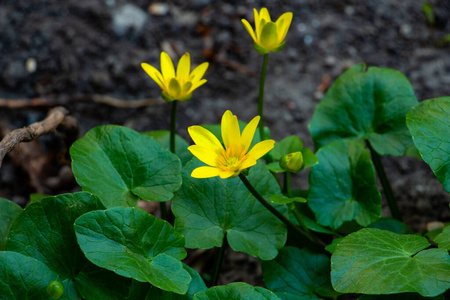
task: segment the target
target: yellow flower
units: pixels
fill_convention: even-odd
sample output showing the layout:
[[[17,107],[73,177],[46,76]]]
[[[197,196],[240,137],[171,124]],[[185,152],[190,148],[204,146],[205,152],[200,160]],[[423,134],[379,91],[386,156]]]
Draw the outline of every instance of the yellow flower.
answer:
[[[260,118],[258,115],[250,121],[241,134],[237,118],[231,111],[227,110],[222,117],[221,127],[221,131],[224,147],[220,142],[210,131],[200,126],[192,126],[188,128],[189,133],[196,145],[188,147],[189,151],[200,160],[210,166],[204,166],[194,169],[190,176],[197,178],[205,178],[219,176],[222,178],[234,177],[238,176],[241,171],[256,164],[257,160],[271,150],[274,146],[274,140],[265,140],[258,143],[248,152]]]
[[[161,66],[161,72],[152,66],[146,63],[142,63],[141,66],[150,77],[159,85],[162,90],[162,98],[167,101],[172,101],[176,100],[185,101],[192,99],[192,92],[203,84],[207,82],[207,80],[202,78],[209,65],[207,62],[203,63],[197,67],[190,73],[190,56],[188,52],[184,54],[179,61],[176,72],[172,61],[168,54],[164,52],[161,52],[160,62]]]
[[[291,23],[293,15],[292,12],[287,12],[280,16],[276,22],[272,22],[267,8],[263,7],[259,13],[254,8],[255,32],[247,20],[243,19],[241,20],[245,28],[253,39],[254,41],[254,47],[256,51],[262,54],[266,54],[270,52],[277,52],[282,50],[285,45],[285,38]]]

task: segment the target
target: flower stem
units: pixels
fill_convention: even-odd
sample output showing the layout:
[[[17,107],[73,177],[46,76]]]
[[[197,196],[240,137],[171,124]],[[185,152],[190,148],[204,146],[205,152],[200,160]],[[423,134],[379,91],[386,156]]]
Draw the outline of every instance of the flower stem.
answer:
[[[177,100],[173,100],[175,101],[172,101],[171,115],[170,126],[170,151],[173,153],[175,153],[175,142],[176,126],[177,106],[178,101]]]
[[[315,236],[313,236],[304,222],[302,216],[294,205],[293,213],[301,227],[310,238],[316,240]],[[292,199],[291,179],[291,172],[287,171],[286,171],[284,175],[284,187],[286,191],[287,196]]]
[[[315,239],[309,235],[300,228],[293,223],[263,198],[243,174],[239,174],[239,177],[244,184],[247,188],[258,201],[280,220],[290,229],[295,231],[305,237],[316,246],[324,247]]]
[[[264,89],[266,73],[268,60],[268,53],[264,54],[263,63],[261,73],[259,90],[258,103],[258,114],[260,117],[259,128],[261,141],[265,140],[266,139],[264,129],[264,120],[263,111],[264,93]]]
[[[394,194],[382,162],[380,156],[372,147],[368,141],[366,143],[370,151],[372,160],[374,164],[378,177],[383,188],[384,193],[386,197],[387,202],[391,212],[392,217],[398,220],[402,221],[401,215],[398,208]]]
[[[224,233],[222,244],[218,251],[217,255],[216,255],[211,279],[210,284],[211,287],[217,285],[218,280],[224,256],[224,253],[227,247],[226,233]]]

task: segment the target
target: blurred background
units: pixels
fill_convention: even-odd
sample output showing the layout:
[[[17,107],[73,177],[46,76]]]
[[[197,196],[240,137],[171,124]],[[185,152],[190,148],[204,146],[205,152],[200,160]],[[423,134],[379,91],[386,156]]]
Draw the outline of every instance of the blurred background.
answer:
[[[141,132],[169,128],[170,105],[160,98],[160,89],[139,66],[144,61],[159,69],[159,53],[165,50],[176,62],[185,51],[190,53],[193,67],[207,60],[211,64],[205,76],[209,82],[194,92],[193,100],[178,104],[178,133],[189,141],[186,127],[196,124],[217,124],[225,110],[229,109],[246,123],[257,114],[257,99],[262,56],[252,48],[253,42],[241,23],[243,17],[253,24],[253,8],[267,7],[275,21],[283,12],[292,11],[294,16],[283,51],[270,54],[265,89],[265,124],[272,130],[272,138],[278,141],[289,135],[298,135],[307,147],[314,148],[307,127],[314,109],[336,78],[355,63],[364,62],[368,65],[398,69],[410,80],[418,100],[450,95],[450,1],[393,0],[361,1],[352,0],[230,1],[196,0],[191,1],[107,0],[1,0],[0,5],[0,137],[13,130],[43,119],[51,107],[63,105],[77,121],[79,129],[65,136],[57,133],[42,137],[37,141],[20,147],[6,157],[0,171],[0,195],[25,206],[31,193],[55,194],[79,190],[71,172],[67,148],[72,141],[97,125],[110,124],[124,125]],[[407,224],[420,232],[433,221],[450,221],[449,196],[424,162],[408,157],[384,157],[383,160]],[[307,171],[296,178],[297,188],[308,188]]]

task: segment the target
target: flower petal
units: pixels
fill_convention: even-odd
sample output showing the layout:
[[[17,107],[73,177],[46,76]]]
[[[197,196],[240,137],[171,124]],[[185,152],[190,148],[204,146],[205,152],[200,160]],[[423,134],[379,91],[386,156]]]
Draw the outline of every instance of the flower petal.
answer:
[[[189,80],[190,66],[190,55],[189,53],[185,53],[181,58],[178,63],[176,74],[177,78],[182,80],[187,81]]]
[[[278,35],[278,42],[281,43],[284,39],[286,36],[289,29],[290,25],[292,21],[293,16],[292,12],[287,12],[280,16],[276,22]]]
[[[244,149],[243,151],[245,154],[248,150],[251,144],[257,127],[260,120],[260,116],[256,116],[251,120],[245,128],[242,133],[242,141],[244,145]]]
[[[164,80],[167,81],[175,77],[175,69],[172,61],[168,54],[164,52],[161,52],[160,61],[161,59],[161,69]]]
[[[236,174],[234,173],[236,172],[229,170],[220,170],[219,173],[220,178],[225,179],[236,175],[236,176],[240,173]]]
[[[270,139],[269,140],[265,140],[258,143],[249,151],[247,155],[248,159],[252,159],[256,160],[260,158],[270,151],[274,146],[275,141]]]
[[[242,170],[250,167],[256,165],[257,161],[251,158],[246,157],[248,158],[241,164],[241,168]]]
[[[243,19],[241,21],[243,24],[245,28],[250,35],[254,41],[255,42],[257,42],[256,36],[254,31],[253,30],[253,29],[247,20]]]
[[[270,14],[269,13],[267,8],[266,7],[262,7],[264,8],[261,8],[260,13],[260,18],[265,20],[267,22],[271,22]]]
[[[275,47],[278,46],[278,37],[277,28],[276,24],[272,22],[267,22],[262,29],[261,35],[260,38],[260,45],[268,50],[270,50]]]
[[[197,81],[200,81],[207,69],[209,65],[209,63],[208,62],[204,62],[195,68],[192,72],[189,77],[192,82],[193,80],[193,83]]]
[[[241,143],[241,139],[240,130],[237,118],[230,110],[227,110],[224,114],[222,118],[221,125],[221,129],[222,139],[226,148],[227,148],[231,145],[240,145]]]
[[[194,83],[190,88],[189,92],[193,92],[193,91],[207,82],[207,80],[205,79],[203,79],[199,81]]]
[[[198,178],[207,178],[219,176],[220,170],[220,169],[213,167],[205,166],[201,166],[203,167],[199,167],[193,170],[191,174],[191,177]]]
[[[200,160],[210,166],[216,167],[217,165],[217,161],[218,155],[220,152],[219,153],[213,149],[200,146],[196,145],[192,145],[187,148],[190,152]]]
[[[254,7],[254,15],[255,31],[255,35],[256,39],[259,39],[260,27],[260,16],[257,10]]]
[[[177,99],[178,95],[179,97],[181,92],[181,88],[180,84],[176,78],[171,78],[173,79],[170,79],[168,91],[169,96],[170,96],[175,99]]]
[[[189,133],[196,145],[208,148],[210,148],[216,151],[220,151],[223,150],[223,147],[219,140],[209,131],[206,129],[200,126],[196,125],[188,127],[188,131]]]
[[[163,83],[162,75],[157,69],[150,65],[146,63],[141,63],[141,66],[148,75],[159,85],[161,89],[165,90],[164,81]]]

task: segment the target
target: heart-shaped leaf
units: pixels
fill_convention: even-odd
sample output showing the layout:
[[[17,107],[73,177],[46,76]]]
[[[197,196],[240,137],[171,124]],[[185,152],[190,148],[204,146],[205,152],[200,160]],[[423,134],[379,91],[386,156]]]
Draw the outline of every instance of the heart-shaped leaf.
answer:
[[[450,103],[450,97],[441,97],[424,101],[411,109],[407,116],[407,124],[416,146],[424,160],[431,168],[438,179],[443,185],[446,191],[450,193]]]
[[[35,203],[28,205],[24,210],[16,219],[11,229],[10,238],[5,248],[10,251],[15,251],[37,259],[46,264],[50,269],[58,274],[62,279],[73,278],[77,275],[87,262],[77,243],[73,226],[75,219],[87,212],[104,208],[99,198],[87,192],[82,192],[73,194],[65,194],[47,198]]]
[[[399,234],[409,234],[413,233],[413,232],[407,225],[400,221],[395,219],[392,219],[382,218],[373,223],[368,226],[370,228],[375,228],[390,231]]]
[[[413,89],[405,76],[396,70],[384,68],[372,67],[367,68],[361,63],[351,68],[339,77],[316,108],[312,120],[309,125],[309,129],[317,149],[327,144],[340,139],[367,139],[375,150],[382,155],[390,155],[399,156],[403,155],[412,143],[410,135],[405,123],[405,115],[411,108],[418,103],[414,95]]]
[[[5,250],[6,244],[9,234],[12,225],[18,215],[22,212],[22,208],[15,203],[9,200],[4,198],[0,198],[0,251]]]
[[[241,299],[264,300],[275,300],[280,299],[274,294],[269,290],[259,287],[254,287],[250,285],[245,283],[238,282],[236,283],[231,283],[225,286],[215,286],[211,288],[204,292],[200,292],[194,295],[194,300],[232,300]]]
[[[52,299],[47,291],[48,285],[54,281],[60,280],[59,279],[58,275],[50,269],[43,263],[35,258],[29,257],[20,253],[11,251],[2,251],[0,254],[0,295],[2,299]]]
[[[326,255],[314,253],[307,249],[300,249],[293,247],[285,247],[279,251],[279,255],[273,260],[269,261],[261,261],[265,285],[272,291],[276,293],[280,298],[291,299],[319,299],[320,291],[325,286],[331,286],[329,277],[330,267],[330,263],[329,259]]]
[[[203,179],[191,178],[191,173],[194,168],[204,165],[198,160],[194,159],[184,167],[182,174],[183,178],[183,184],[172,203],[172,209],[175,216],[175,228],[186,237],[186,247],[206,249],[221,246],[225,233],[229,244],[235,251],[241,251],[265,260],[272,259],[277,255],[277,250],[284,246],[287,232],[285,225],[253,197],[239,178],[220,179],[219,177]],[[280,189],[274,178],[263,164],[260,163],[250,169],[248,179],[261,195],[268,200],[270,195],[280,193]],[[284,212],[288,211],[285,206],[277,205]]]
[[[364,147],[362,143],[356,141],[342,140],[328,145],[320,149],[317,154],[320,163],[312,168],[309,180],[310,184],[310,188],[308,196],[308,204],[314,213],[319,224],[333,228],[339,228],[344,222],[354,220],[362,226],[366,226],[375,221],[380,217],[381,211],[381,196],[376,186],[376,181],[373,164],[370,159],[370,154]]]
[[[280,160],[281,157],[288,154],[299,151],[303,148],[303,144],[301,140],[296,136],[289,136],[278,142],[276,142],[273,149],[271,150],[271,154],[274,159]]]
[[[189,145],[181,136],[175,134],[175,153],[180,159],[184,166],[193,156],[187,149]],[[150,136],[160,143],[165,149],[170,149],[170,131],[166,130],[158,130],[156,131],[145,132],[141,134]]]
[[[97,127],[89,131],[85,136],[74,143],[70,150],[74,175],[78,183],[82,186],[83,190],[89,191],[99,196],[107,208],[118,206],[136,206],[139,199],[161,201],[166,201],[172,198],[174,192],[181,186],[181,163],[177,156],[165,149],[159,143],[149,136],[140,134],[132,129],[113,125]]]
[[[450,251],[450,225],[447,225],[442,231],[441,233],[437,235],[434,239],[434,243],[435,242],[438,244],[439,248],[442,248]]]
[[[422,250],[430,246],[426,238],[414,235],[400,235],[388,231],[371,228],[366,228],[349,235],[339,242],[332,256],[331,263],[331,278],[334,289],[339,292],[346,293],[382,294],[415,292],[427,297],[437,296],[450,288],[450,256],[445,249],[438,248]]]
[[[195,293],[206,291],[207,289],[206,285],[201,277],[196,271],[185,264],[183,264],[184,269],[188,272],[192,279],[189,285],[189,288],[186,294],[182,295],[173,293],[173,292],[164,291],[153,286],[151,286],[149,290],[145,299],[148,300],[158,299],[159,300],[192,300]]]
[[[185,258],[184,241],[183,236],[175,232],[170,224],[153,216],[138,208],[115,207],[104,211],[94,211],[86,214],[77,219],[74,226],[79,245],[89,260],[97,266],[113,271],[122,276],[132,278],[142,282],[148,282],[161,289],[181,294],[185,294],[191,279],[188,272],[184,270],[179,260]]]
[[[360,300],[406,300],[404,299],[411,300],[445,300],[444,295],[440,295],[435,297],[424,297],[416,293],[401,293],[401,294],[379,295],[363,295],[357,299]]]

